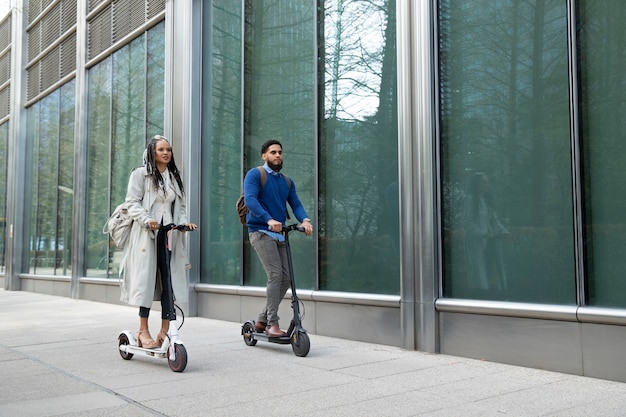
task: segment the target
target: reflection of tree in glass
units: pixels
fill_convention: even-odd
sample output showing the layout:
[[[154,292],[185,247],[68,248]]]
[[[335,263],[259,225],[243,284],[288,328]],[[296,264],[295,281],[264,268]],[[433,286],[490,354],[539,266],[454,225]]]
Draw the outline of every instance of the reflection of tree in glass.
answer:
[[[459,237],[460,241],[444,241],[444,252],[450,262],[445,274],[454,283],[460,283],[466,277],[463,262],[455,262],[454,254],[463,244],[460,232],[454,223],[463,211],[463,205],[453,199],[455,187],[466,180],[468,173],[489,168],[493,187],[497,190],[498,212],[505,218],[514,238],[507,243],[516,250],[505,253],[509,286],[517,286],[512,292],[521,299],[538,296],[528,294],[526,288],[532,288],[528,280],[565,284],[572,275],[572,235],[561,231],[572,229],[572,183],[570,149],[570,123],[567,32],[567,9],[562,2],[534,0],[521,2],[443,0],[438,3],[440,101],[441,105],[441,160],[444,196],[443,204],[445,228],[451,238]],[[544,292],[541,297],[562,299],[565,292]]]
[[[111,56],[90,69],[89,86],[89,172],[87,222],[87,268],[106,271],[110,258],[108,237],[101,233],[103,223],[110,214],[110,209],[124,199],[129,172],[133,168],[141,164],[141,156],[146,142],[146,132],[163,133],[159,128],[163,126],[164,62],[164,23],[161,22],[117,51]],[[103,195],[103,190],[110,190],[110,195]]]
[[[392,213],[387,209],[396,205],[387,201],[388,196],[397,196],[397,111],[396,107],[395,0],[364,1],[354,0],[328,0],[323,3],[325,13],[322,48],[320,48],[321,61],[324,65],[322,85],[324,89],[324,120],[321,127],[320,166],[323,173],[320,179],[320,213],[320,231],[325,237],[323,250],[328,258],[323,260],[323,265],[328,265],[328,271],[324,271],[322,285],[340,289],[394,293],[398,290],[397,254],[393,250],[393,239],[397,239],[392,230],[397,221],[398,212]]]

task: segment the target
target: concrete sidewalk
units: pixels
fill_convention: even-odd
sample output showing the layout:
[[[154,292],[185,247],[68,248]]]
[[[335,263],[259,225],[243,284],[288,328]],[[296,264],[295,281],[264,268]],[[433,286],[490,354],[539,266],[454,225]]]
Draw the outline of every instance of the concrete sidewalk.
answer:
[[[443,355],[429,354],[392,347],[311,335],[311,351],[305,358],[295,356],[290,346],[259,342],[255,347],[246,346],[240,334],[241,324],[188,316],[179,333],[188,353],[188,366],[182,374],[171,371],[166,360],[136,355],[132,360],[122,360],[117,349],[117,335],[124,329],[136,331],[138,321],[136,308],[32,293],[0,290],[0,416],[243,416],[482,416],[626,416],[626,384]],[[153,335],[158,331],[159,314],[151,316]]]

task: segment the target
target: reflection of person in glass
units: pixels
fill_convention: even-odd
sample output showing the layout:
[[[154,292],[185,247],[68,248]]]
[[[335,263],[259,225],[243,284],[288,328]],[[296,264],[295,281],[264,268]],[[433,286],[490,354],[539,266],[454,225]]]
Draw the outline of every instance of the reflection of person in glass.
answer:
[[[474,173],[469,184],[469,192],[465,204],[465,253],[467,261],[470,284],[470,288],[479,290],[492,290],[501,291],[506,289],[506,283],[507,279],[502,257],[502,238],[508,235],[508,232],[498,219],[495,212],[493,198],[488,177],[483,173]]]

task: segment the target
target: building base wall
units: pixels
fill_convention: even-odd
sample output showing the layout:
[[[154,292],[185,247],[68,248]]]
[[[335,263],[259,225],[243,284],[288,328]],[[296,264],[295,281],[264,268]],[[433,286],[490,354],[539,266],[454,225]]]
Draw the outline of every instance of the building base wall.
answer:
[[[301,297],[300,304],[303,326],[309,333],[326,336],[379,344],[398,346],[401,341],[400,316],[400,307],[371,306],[345,302],[338,302],[318,301]],[[257,294],[230,294],[206,292],[198,292],[197,297],[197,316],[227,321],[244,322],[250,320],[256,320],[265,303],[265,295],[261,291]],[[292,317],[291,298],[285,298],[279,307],[280,325],[286,330]]]
[[[626,382],[626,368],[618,365],[626,361],[626,350],[617,347],[626,345],[626,327],[622,326],[594,324],[575,322],[494,316],[474,314],[440,313],[440,341],[441,353],[456,356],[465,357],[564,373]]]

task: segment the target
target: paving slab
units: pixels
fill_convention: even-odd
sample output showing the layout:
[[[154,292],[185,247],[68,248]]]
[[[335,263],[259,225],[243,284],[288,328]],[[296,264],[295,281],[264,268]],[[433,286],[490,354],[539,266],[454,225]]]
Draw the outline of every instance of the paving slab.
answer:
[[[19,291],[0,290],[0,411],[0,417],[87,416],[169,416],[176,417],[253,415],[258,416],[354,417],[373,416],[464,416],[549,416],[553,417],[626,416],[626,384],[622,383],[445,355],[425,353],[393,347],[310,334],[311,350],[305,358],[295,356],[289,346],[260,342],[254,347],[245,345],[240,332],[242,324],[197,317],[186,317],[180,335],[188,354],[187,368],[181,374],[171,371],[166,360],[136,355],[132,360],[123,360],[119,354],[117,337],[122,330],[137,331],[137,308]],[[154,313],[149,322],[152,329],[158,329],[160,318]]]

